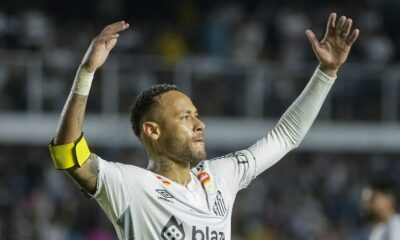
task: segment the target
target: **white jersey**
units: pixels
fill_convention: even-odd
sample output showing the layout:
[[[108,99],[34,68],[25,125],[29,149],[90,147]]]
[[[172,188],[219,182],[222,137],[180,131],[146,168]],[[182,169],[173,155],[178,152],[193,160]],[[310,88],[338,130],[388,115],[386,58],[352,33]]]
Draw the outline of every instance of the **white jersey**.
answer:
[[[161,239],[165,240],[204,239],[230,239],[230,225],[233,204],[237,191],[247,186],[255,176],[255,160],[249,151],[241,151],[234,154],[215,160],[202,161],[197,167],[191,170],[192,181],[185,187],[165,177],[156,174],[152,172],[135,166],[109,162],[99,159],[101,178],[108,182],[108,186],[103,186],[99,180],[99,190],[95,197],[114,224],[117,230],[120,239]]]
[[[231,222],[232,208],[237,192],[247,186],[255,177],[278,161],[288,152],[299,145],[313,122],[320,108],[334,81],[317,69],[303,92],[284,114],[278,123],[268,134],[247,149],[213,160],[204,160],[191,170],[191,182],[186,186],[182,186],[165,177],[135,166],[105,161],[98,157],[99,167],[99,173],[97,179],[97,190],[94,196],[113,224],[120,239],[138,239],[187,240],[191,239],[202,240],[231,240]]]
[[[379,224],[374,227],[371,233],[369,240],[400,240],[400,215],[396,214],[391,218],[387,221]]]

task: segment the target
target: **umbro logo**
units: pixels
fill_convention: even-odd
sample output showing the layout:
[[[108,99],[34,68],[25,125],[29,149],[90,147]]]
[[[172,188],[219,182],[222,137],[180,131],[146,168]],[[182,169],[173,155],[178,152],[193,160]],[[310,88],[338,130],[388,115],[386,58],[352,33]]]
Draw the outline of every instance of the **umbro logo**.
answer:
[[[173,201],[169,200],[174,198],[168,191],[161,189],[156,189],[156,191],[159,195],[158,194],[158,199],[171,203],[173,203]]]

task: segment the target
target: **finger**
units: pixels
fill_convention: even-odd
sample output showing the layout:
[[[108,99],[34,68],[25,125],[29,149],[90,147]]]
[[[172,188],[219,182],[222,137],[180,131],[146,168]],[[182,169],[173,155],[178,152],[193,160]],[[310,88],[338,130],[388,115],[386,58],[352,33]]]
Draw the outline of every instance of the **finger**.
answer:
[[[111,34],[113,35],[108,35],[102,36],[98,39],[98,43],[103,44],[113,39],[117,39],[119,38],[119,34]]]
[[[346,41],[348,45],[349,43],[350,47],[357,39],[360,33],[359,29],[355,29],[352,33],[347,39]]]
[[[347,37],[349,34],[353,23],[352,19],[347,19],[344,25],[343,32],[342,31],[342,36]]]
[[[129,26],[129,24],[124,21],[120,21],[106,26],[102,32],[102,34],[112,34],[126,30]]]
[[[124,22],[121,22],[116,24],[111,25],[102,32],[103,33],[108,34],[112,34],[120,32],[126,30],[129,26],[129,24]]]
[[[105,45],[106,49],[111,50],[116,44],[118,39],[116,38],[114,38],[110,40],[105,43]]]
[[[328,19],[326,30],[325,37],[323,38],[325,38],[329,35],[334,33],[336,21],[336,17],[337,17],[336,13],[331,13]]]
[[[336,13],[331,13],[328,20],[327,24],[327,28],[326,31],[329,32],[330,30],[334,30],[336,22],[336,17],[337,17]]]
[[[314,50],[314,52],[318,51],[319,48],[320,50],[320,44],[317,38],[314,33],[310,30],[308,30],[307,29],[306,34]]]
[[[339,19],[339,20],[335,27],[335,33],[338,34],[342,34],[340,33],[344,30],[343,29],[346,19],[346,17],[345,16],[341,16]]]

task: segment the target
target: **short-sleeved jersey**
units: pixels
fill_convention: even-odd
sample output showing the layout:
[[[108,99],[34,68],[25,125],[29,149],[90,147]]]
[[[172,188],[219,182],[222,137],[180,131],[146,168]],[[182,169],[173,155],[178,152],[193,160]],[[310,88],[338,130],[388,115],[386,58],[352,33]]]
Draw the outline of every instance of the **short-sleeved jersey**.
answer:
[[[244,150],[217,159],[201,161],[190,173],[192,179],[186,187],[174,182],[167,178],[156,174],[150,171],[131,165],[109,162],[98,157],[99,167],[98,189],[94,196],[113,224],[120,239],[155,239],[172,240],[195,239],[221,239],[230,240],[232,208],[237,192],[248,185],[255,176],[256,170],[254,157],[250,151]]]

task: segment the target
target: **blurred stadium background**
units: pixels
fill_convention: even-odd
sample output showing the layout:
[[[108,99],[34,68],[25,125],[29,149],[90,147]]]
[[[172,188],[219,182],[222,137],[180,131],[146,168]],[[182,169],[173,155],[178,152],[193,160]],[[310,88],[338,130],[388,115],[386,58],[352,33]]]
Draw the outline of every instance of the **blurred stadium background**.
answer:
[[[295,1],[281,0],[214,1],[206,0],[135,1],[91,0],[84,1],[1,0],[0,7],[0,239],[78,239],[101,240],[116,239],[113,228],[94,201],[85,199],[76,186],[61,172],[54,171],[46,146],[55,134],[58,118],[72,83],[75,71],[91,39],[107,24],[117,20],[125,20],[131,23],[131,28],[123,34],[107,63],[97,74],[91,92],[85,128],[87,137],[95,152],[107,159],[146,166],[146,155],[130,130],[128,114],[129,106],[140,90],[159,82],[175,83],[192,97],[207,125],[206,131],[208,154],[210,158],[249,146],[256,139],[263,136],[300,92],[318,64],[303,32],[309,27],[322,36],[329,12],[333,11],[353,18],[355,23],[361,30],[361,36],[342,71],[314,126],[300,148],[256,179],[250,187],[239,194],[233,217],[232,238],[250,240],[267,239],[300,240],[367,239],[368,227],[361,209],[360,194],[363,187],[374,176],[382,174],[400,179],[400,127],[398,123],[400,106],[400,39],[399,22],[400,0],[330,1],[302,0]]]

